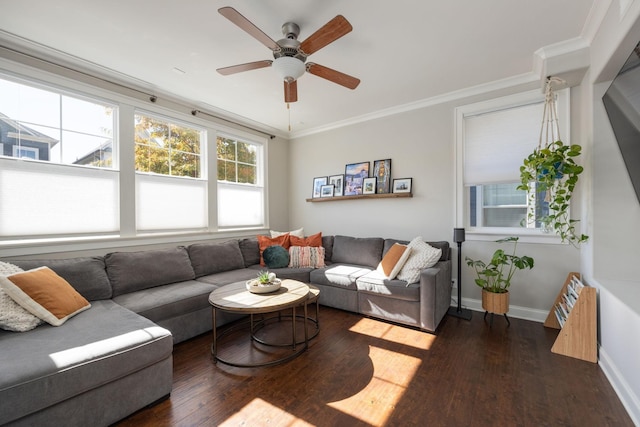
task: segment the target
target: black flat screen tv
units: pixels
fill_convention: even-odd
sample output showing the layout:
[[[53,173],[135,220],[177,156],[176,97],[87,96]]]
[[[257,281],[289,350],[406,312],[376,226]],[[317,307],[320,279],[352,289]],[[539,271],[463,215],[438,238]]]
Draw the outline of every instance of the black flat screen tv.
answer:
[[[634,189],[638,200],[640,203],[640,42],[635,48],[614,80],[603,96],[603,102]]]

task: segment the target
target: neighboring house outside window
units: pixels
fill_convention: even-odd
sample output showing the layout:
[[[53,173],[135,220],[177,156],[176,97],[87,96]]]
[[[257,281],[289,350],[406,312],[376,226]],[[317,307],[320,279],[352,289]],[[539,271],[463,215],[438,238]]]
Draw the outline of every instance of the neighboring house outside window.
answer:
[[[466,228],[473,240],[474,234],[524,235],[542,235],[541,222],[527,223],[528,212],[533,212],[538,217],[548,214],[548,204],[543,193],[528,199],[527,192],[516,189],[520,182],[520,167],[527,156],[538,146],[544,105],[544,95],[539,90],[456,108],[456,124],[458,195],[457,223]],[[568,138],[569,109],[568,105],[569,89],[558,92],[558,105],[559,123],[565,127],[561,129],[561,136]],[[530,192],[536,190],[533,183]]]

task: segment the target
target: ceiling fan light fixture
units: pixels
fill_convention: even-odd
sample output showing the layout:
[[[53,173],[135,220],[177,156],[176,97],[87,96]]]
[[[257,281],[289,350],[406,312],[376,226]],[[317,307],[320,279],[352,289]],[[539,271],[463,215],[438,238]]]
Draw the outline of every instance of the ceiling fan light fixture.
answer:
[[[272,68],[276,71],[283,81],[291,82],[296,80],[304,74],[305,70],[305,66],[304,62],[299,59],[294,57],[283,56],[275,59],[272,64]]]

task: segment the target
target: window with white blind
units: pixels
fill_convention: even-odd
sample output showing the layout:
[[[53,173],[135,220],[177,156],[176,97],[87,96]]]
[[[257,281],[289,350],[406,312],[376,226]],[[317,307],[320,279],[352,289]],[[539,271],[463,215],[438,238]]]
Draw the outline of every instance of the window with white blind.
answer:
[[[119,229],[119,175],[112,156],[117,147],[114,131],[117,117],[117,107],[99,100],[78,96],[25,81],[0,77],[0,240],[15,240],[40,237],[67,237],[79,235],[96,235],[117,233]]]
[[[138,232],[201,230],[207,228],[207,180],[202,178],[201,155],[205,131],[196,127],[146,113],[137,113],[134,118],[135,128],[136,210],[136,228]]]
[[[541,222],[529,223],[525,221],[528,212],[534,212],[541,216],[548,213],[548,204],[544,199],[544,194],[529,198],[526,191],[516,189],[520,183],[520,167],[527,156],[538,146],[544,105],[544,95],[540,90],[460,107],[456,111],[456,127],[458,178],[458,222],[471,232],[509,234],[517,235],[534,232],[542,226]],[[568,139],[569,107],[569,89],[557,92],[559,122],[565,126],[560,131],[563,138]],[[536,191],[533,183],[530,192]]]
[[[236,138],[232,136],[218,136],[217,141],[218,200],[218,225],[222,228],[253,227],[264,226],[265,218],[263,156],[263,144]]]

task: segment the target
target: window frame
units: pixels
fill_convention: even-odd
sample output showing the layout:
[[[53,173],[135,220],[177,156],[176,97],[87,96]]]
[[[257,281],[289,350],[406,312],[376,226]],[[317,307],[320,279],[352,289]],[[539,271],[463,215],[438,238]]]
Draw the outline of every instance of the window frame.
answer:
[[[554,233],[546,232],[540,228],[520,227],[483,227],[478,225],[471,227],[469,217],[471,209],[470,192],[470,187],[464,185],[465,119],[467,117],[506,110],[536,103],[544,103],[544,92],[537,90],[532,90],[461,106],[457,107],[454,112],[455,134],[455,179],[456,195],[455,199],[456,227],[466,228],[467,240],[492,241],[505,236],[519,236],[522,242],[535,243],[561,243],[560,238]],[[570,88],[557,91],[557,108],[561,135],[564,140],[570,140]],[[537,144],[538,139],[536,134],[535,143]]]
[[[0,56],[0,78],[84,100],[102,103],[114,107],[117,112],[114,116],[113,138],[118,140],[113,149],[111,170],[119,176],[120,185],[119,204],[119,229],[114,233],[91,233],[56,235],[22,236],[0,236],[0,257],[30,254],[36,248],[41,254],[81,250],[98,250],[148,244],[189,242],[229,237],[252,236],[259,230],[268,229],[268,191],[267,186],[268,136],[260,131],[248,132],[242,129],[242,125],[234,126],[220,123],[216,117],[183,112],[184,105],[168,100],[162,104],[149,104],[146,100],[116,84],[97,84],[95,80],[69,69],[61,69],[56,72],[35,68]],[[207,181],[207,227],[203,229],[162,230],[154,233],[136,231],[135,189],[134,138],[134,115],[137,111],[165,119],[170,122],[204,129],[204,140],[201,147],[201,177],[213,177],[214,181]],[[262,170],[262,215],[265,221],[258,226],[236,227],[232,229],[222,229],[218,226],[217,209],[217,185],[216,154],[208,145],[215,140],[219,132],[263,146],[262,155],[257,166]],[[105,168],[81,165],[65,165],[77,168],[88,168],[104,171]],[[38,164],[44,160],[24,160]],[[183,179],[187,178],[167,176],[168,178]]]

